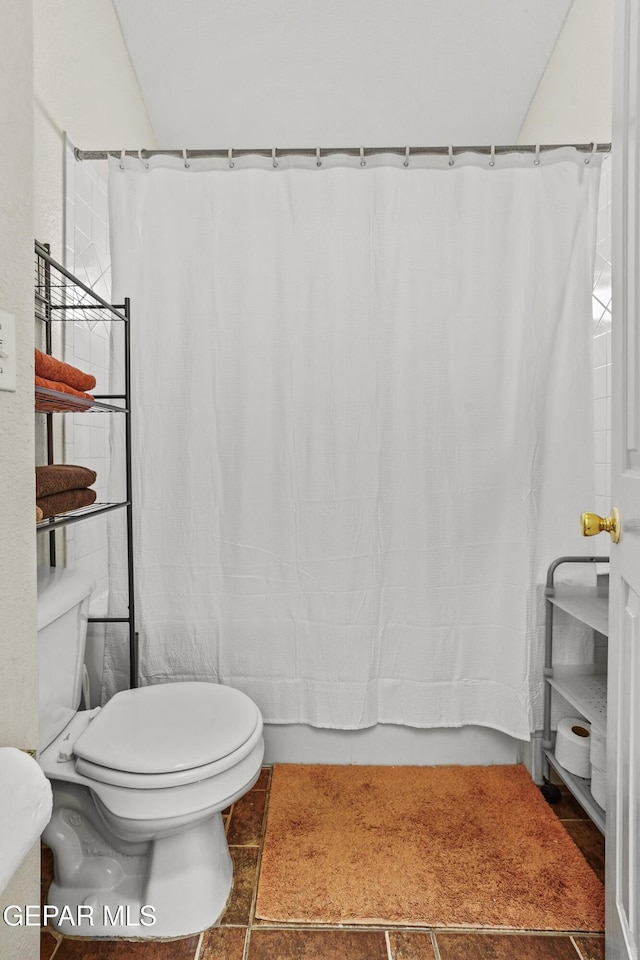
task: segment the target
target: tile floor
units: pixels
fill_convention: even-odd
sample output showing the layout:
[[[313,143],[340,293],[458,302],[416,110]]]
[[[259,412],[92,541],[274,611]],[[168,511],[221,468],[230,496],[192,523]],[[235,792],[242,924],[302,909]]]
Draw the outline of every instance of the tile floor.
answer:
[[[261,847],[270,782],[270,768],[265,768],[255,787],[226,813],[228,840],[235,868],[235,884],[227,909],[218,926],[196,936],[176,941],[136,942],[98,941],[58,938],[48,930],[42,930],[41,960],[183,960],[604,960],[604,940],[601,935],[576,936],[530,932],[513,934],[487,931],[455,931],[422,929],[282,926],[254,920],[254,907]],[[604,880],[604,842],[601,835],[572,797],[563,790],[563,800],[553,808],[597,874]],[[52,875],[52,854],[45,848],[43,852],[42,887],[45,894]]]

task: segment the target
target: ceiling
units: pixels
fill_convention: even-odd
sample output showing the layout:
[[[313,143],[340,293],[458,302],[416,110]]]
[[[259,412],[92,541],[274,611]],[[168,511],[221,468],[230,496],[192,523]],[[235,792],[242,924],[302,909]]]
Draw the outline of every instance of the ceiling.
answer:
[[[171,148],[302,146],[373,146],[514,143],[559,35],[572,0],[250,0],[113,0],[135,71],[160,147]]]

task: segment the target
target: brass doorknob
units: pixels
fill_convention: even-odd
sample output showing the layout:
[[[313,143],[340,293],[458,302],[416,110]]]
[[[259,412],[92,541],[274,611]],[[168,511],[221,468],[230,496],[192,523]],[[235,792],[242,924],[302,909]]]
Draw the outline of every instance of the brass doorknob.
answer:
[[[581,517],[582,536],[593,536],[603,532],[608,532],[613,542],[618,544],[621,534],[620,515],[617,508],[612,508],[610,517],[605,518],[593,513],[583,513]]]

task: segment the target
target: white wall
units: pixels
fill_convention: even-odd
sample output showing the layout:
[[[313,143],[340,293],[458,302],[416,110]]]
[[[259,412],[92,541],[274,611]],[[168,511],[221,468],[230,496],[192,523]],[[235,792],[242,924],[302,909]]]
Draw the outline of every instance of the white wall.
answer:
[[[610,142],[612,137],[613,15],[615,0],[574,0],[563,29],[519,134],[519,143]],[[611,164],[608,157],[603,164],[599,205],[593,293],[594,379],[594,462],[596,499],[592,509],[605,516],[609,508],[609,491],[611,434]],[[598,543],[598,549],[605,553],[609,551],[605,543]]]
[[[531,144],[607,142],[611,141],[613,56],[613,10],[615,0],[574,0],[569,13],[520,131],[518,142]]]
[[[30,5],[22,0],[4,0],[0,7],[0,128],[4,132],[0,140],[0,308],[16,317],[17,389],[15,393],[0,392],[0,590],[3,602],[0,624],[0,744],[30,749],[36,748],[37,734],[35,641],[35,539],[33,449],[33,345],[34,341],[32,267],[33,258],[32,217],[32,30]],[[33,851],[0,897],[0,910],[8,903],[37,903],[39,896],[37,851]],[[39,933],[38,928],[9,928],[0,922],[0,959],[37,956]]]
[[[571,0],[321,0],[187,0],[114,0],[158,135],[164,147],[358,146],[514,143],[533,88],[539,80]]]
[[[140,93],[111,0],[33,0],[34,28],[35,153],[34,168],[35,231],[38,240],[51,243],[53,257],[63,259],[64,132],[76,146],[84,148],[139,144],[156,146],[156,138]]]
[[[0,81],[4,90],[11,90],[11,95],[0,95],[0,127],[5,132],[0,141],[0,308],[16,316],[17,388],[16,393],[0,392],[0,579],[3,607],[0,628],[3,667],[0,683],[6,688],[6,696],[0,696],[0,739],[2,744],[28,748],[35,747],[36,726],[33,699],[35,687],[34,642],[35,619],[33,601],[35,585],[34,553],[33,394],[33,301],[31,173],[32,143],[31,118],[31,47],[30,14],[22,0],[9,0],[0,6]]]
[[[157,146],[156,140],[120,30],[112,0],[33,0],[34,30],[35,154],[34,166],[35,238],[51,244],[52,255],[105,298],[111,297],[106,192],[106,164],[76,163],[69,144],[86,148],[138,144]],[[64,448],[60,436],[55,459],[84,465],[96,471],[98,500],[106,500],[108,461],[108,418],[93,413],[56,419],[64,421]],[[106,590],[106,525],[102,517],[65,528],[65,563],[86,570],[98,584],[98,594]],[[109,334],[104,324],[93,325],[77,323],[65,327],[64,359],[98,376],[97,392],[109,392],[107,363]]]

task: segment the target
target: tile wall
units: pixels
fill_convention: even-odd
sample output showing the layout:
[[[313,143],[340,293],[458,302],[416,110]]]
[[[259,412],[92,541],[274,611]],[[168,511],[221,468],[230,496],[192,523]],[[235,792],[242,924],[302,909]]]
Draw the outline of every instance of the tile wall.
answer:
[[[602,516],[607,516],[610,508],[611,424],[611,274],[611,156],[603,162],[597,229],[597,240],[592,303],[593,307],[594,409],[595,497],[594,510]],[[598,542],[598,551],[608,552],[608,544]]]
[[[75,160],[72,146],[67,139],[65,147],[64,265],[84,283],[109,302],[111,294],[107,185],[105,172],[95,163],[80,163]],[[64,452],[65,461],[85,466],[97,472],[96,490],[98,502],[108,502],[110,415],[94,413],[68,415],[65,419]],[[105,516],[65,527],[67,565],[80,567],[92,576],[96,582],[92,615],[103,612],[108,587],[107,572],[107,529]],[[69,323],[65,327],[64,360],[96,376],[97,383],[94,393],[109,393],[110,324],[98,321]]]
[[[599,202],[593,293],[592,297],[594,378],[593,382],[594,416],[595,512],[602,516],[608,516],[610,510],[611,434],[612,290],[612,238],[611,215],[612,200],[611,177],[611,156],[603,161]],[[595,663],[605,666],[608,659],[608,643],[604,636],[595,634]],[[600,535],[597,539],[597,550],[600,555],[609,555],[609,538]],[[608,564],[604,564],[598,568],[598,574],[608,574]]]

